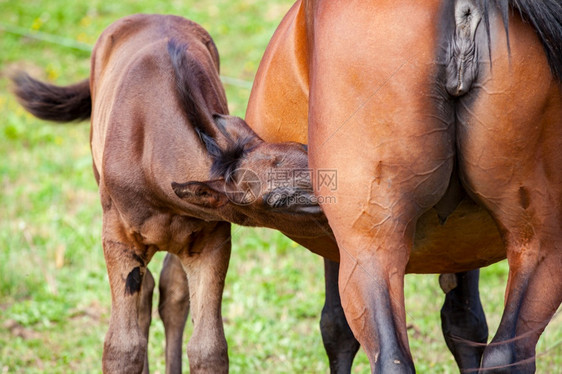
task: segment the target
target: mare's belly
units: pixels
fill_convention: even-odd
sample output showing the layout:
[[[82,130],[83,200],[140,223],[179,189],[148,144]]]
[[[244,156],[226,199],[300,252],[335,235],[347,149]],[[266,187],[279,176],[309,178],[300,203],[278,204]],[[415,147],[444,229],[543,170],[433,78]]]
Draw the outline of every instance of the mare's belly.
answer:
[[[505,249],[496,225],[489,213],[469,200],[463,200],[457,208],[447,219],[446,224],[441,224],[435,211],[431,210],[425,213],[418,221],[416,231],[414,248],[411,253],[407,269],[407,273],[448,273],[464,271],[486,266],[506,258]]]

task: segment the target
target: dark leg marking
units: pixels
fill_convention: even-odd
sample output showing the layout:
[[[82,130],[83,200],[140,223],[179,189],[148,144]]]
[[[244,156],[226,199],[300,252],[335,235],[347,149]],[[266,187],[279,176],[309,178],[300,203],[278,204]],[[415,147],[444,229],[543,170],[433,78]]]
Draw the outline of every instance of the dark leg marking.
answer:
[[[125,290],[125,294],[129,295],[133,295],[135,293],[139,292],[141,288],[142,278],[141,271],[140,267],[136,267],[131,271],[127,277],[126,281]]]

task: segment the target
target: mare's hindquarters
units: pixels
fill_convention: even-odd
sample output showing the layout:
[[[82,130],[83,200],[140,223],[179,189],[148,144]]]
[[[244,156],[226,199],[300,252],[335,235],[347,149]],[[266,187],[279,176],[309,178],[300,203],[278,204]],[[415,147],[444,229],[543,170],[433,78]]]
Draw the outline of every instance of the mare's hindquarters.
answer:
[[[484,353],[483,366],[495,372],[534,372],[535,346],[538,338],[562,300],[562,204],[562,85],[552,75],[543,49],[535,31],[528,23],[523,22],[516,12],[510,17],[509,26],[510,51],[508,51],[505,29],[500,15],[492,12],[490,20],[491,59],[488,55],[487,40],[482,36],[477,47],[482,56],[479,64],[478,79],[470,93],[459,99],[457,133],[460,170],[465,187],[473,197],[488,209],[500,228],[506,247],[510,268],[504,315],[495,337]]]

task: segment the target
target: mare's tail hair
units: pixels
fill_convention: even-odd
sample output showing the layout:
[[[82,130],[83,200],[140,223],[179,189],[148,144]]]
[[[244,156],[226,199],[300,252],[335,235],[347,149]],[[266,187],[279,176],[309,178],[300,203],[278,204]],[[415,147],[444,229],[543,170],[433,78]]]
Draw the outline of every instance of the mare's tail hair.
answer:
[[[91,117],[91,95],[90,91],[89,80],[82,81],[73,85],[61,87],[42,82],[31,77],[25,73],[20,73],[11,78],[15,85],[14,92],[20,103],[28,112],[41,119],[58,122],[67,122],[85,120]]]
[[[517,10],[525,21],[531,24],[536,31],[540,40],[543,45],[552,73],[560,81],[562,81],[562,2],[559,0],[508,0],[509,7]],[[509,9],[504,0],[480,0],[480,8],[484,10],[484,18],[489,38],[489,20],[487,12],[488,8],[488,2],[495,4],[500,11],[507,31],[507,22]]]

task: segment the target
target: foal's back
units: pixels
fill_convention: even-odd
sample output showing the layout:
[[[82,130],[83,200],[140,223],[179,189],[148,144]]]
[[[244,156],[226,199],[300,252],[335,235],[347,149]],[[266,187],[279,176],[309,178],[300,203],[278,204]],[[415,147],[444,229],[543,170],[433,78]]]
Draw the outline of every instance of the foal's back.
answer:
[[[91,144],[95,168],[100,177],[100,189],[103,206],[115,205],[126,225],[148,237],[154,234],[168,236],[161,232],[164,222],[182,218],[173,216],[168,208],[177,206],[178,201],[170,186],[170,181],[187,179],[196,180],[206,180],[211,161],[204,155],[205,151],[177,98],[177,88],[168,50],[168,42],[172,40],[187,47],[193,60],[200,64],[203,77],[199,77],[205,105],[212,113],[226,114],[228,109],[224,92],[218,74],[219,59],[217,50],[209,34],[197,24],[183,18],[169,15],[141,15],[123,18],[106,29],[100,37],[93,51],[91,72],[92,116]],[[151,244],[162,244],[163,238],[154,238]],[[204,215],[204,212],[193,212],[195,216]]]

